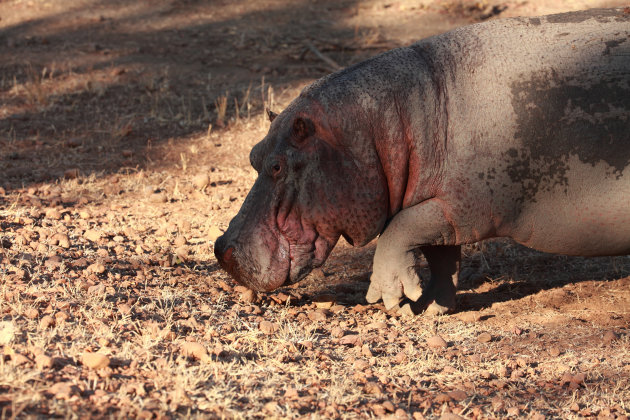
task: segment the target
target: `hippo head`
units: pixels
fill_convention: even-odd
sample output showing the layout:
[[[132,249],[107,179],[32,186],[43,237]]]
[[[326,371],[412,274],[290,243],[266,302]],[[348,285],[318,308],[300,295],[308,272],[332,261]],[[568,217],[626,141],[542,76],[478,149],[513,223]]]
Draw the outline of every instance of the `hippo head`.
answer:
[[[322,265],[341,235],[353,245],[363,245],[382,231],[387,215],[387,188],[380,176],[381,166],[367,167],[353,151],[356,147],[344,143],[342,130],[320,112],[293,104],[279,115],[268,113],[272,124],[266,137],[251,150],[250,162],[258,173],[258,177],[238,213],[230,223],[227,231],[215,243],[215,254],[220,264],[238,283],[259,291],[269,291],[286,284],[292,284],[302,279],[315,267]]]

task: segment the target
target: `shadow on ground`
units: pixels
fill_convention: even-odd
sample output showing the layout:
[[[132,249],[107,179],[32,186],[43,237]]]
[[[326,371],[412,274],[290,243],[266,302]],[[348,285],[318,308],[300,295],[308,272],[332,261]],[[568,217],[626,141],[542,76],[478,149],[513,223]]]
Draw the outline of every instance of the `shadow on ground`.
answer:
[[[604,289],[609,281],[620,279],[630,275],[630,256],[610,257],[577,257],[549,254],[533,250],[506,239],[499,239],[465,247],[458,294],[458,311],[479,310],[490,307],[494,303],[520,300],[546,290],[559,289],[566,285],[594,281],[602,282]],[[366,305],[365,296],[368,290],[373,255],[375,249],[374,244],[361,249],[343,248],[336,251],[328,260],[323,271],[324,275],[309,276],[301,287],[310,297],[330,293],[334,294],[338,303],[347,306]],[[419,270],[423,279],[427,281],[430,275],[428,268]]]
[[[170,139],[181,143],[190,137],[228,126],[231,119],[251,117],[274,103],[270,85],[277,89],[320,77],[333,69],[307,51],[305,42],[312,42],[343,65],[364,54],[356,48],[345,50],[343,45],[353,41],[358,28],[347,28],[343,22],[344,10],[351,10],[355,2],[331,3],[323,15],[320,11],[314,20],[309,2],[270,1],[253,5],[247,2],[135,2],[127,1],[105,2],[92,0],[79,3],[59,2],[39,12],[31,10],[32,17],[16,23],[6,22],[0,32],[0,102],[0,164],[4,167],[0,185],[13,188],[63,177],[68,170],[77,170],[82,176],[94,173],[114,173],[122,169],[136,169],[161,158],[150,153],[153,147]],[[30,13],[24,4],[15,16]],[[167,167],[174,163],[162,161]]]

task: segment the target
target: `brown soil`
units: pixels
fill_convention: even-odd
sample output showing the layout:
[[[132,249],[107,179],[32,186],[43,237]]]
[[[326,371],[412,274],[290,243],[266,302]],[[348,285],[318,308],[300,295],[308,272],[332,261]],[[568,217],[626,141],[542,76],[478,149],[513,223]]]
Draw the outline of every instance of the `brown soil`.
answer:
[[[502,3],[447,1],[202,1],[0,0],[0,347],[0,418],[123,418],[314,417],[479,418],[626,418],[630,413],[630,258],[569,258],[538,253],[502,240],[467,247],[458,314],[436,318],[400,318],[364,301],[375,243],[359,250],[340,243],[324,267],[296,286],[259,296],[235,286],[215,262],[212,243],[237,211],[255,177],[247,153],[269,128],[262,108],[283,109],[302,87],[333,70],[362,60],[377,53],[466,23],[517,15],[534,15],[598,6],[624,5],[622,1],[509,1]],[[317,57],[311,46],[329,59]]]

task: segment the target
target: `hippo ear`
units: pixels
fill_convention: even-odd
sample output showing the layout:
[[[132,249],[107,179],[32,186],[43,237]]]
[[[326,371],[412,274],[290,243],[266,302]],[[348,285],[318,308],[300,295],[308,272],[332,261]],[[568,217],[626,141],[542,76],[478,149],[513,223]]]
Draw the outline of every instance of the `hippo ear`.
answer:
[[[266,109],[268,117],[270,122],[274,122],[273,121],[278,115],[278,114],[268,109]]]
[[[293,136],[293,140],[299,143],[303,141],[314,133],[315,129],[313,122],[311,120],[304,118],[298,117],[294,120],[292,132]]]

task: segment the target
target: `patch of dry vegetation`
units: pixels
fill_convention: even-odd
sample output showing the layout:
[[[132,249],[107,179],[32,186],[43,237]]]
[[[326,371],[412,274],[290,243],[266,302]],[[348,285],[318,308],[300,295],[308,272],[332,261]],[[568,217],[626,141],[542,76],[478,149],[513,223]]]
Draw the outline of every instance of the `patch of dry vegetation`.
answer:
[[[238,209],[255,177],[247,158],[250,149],[267,131],[264,108],[282,109],[303,85],[329,69],[301,42],[300,31],[323,35],[311,41],[317,52],[345,65],[399,43],[398,31],[409,32],[418,25],[411,18],[435,22],[436,28],[453,26],[444,13],[493,10],[487,2],[468,9],[455,3],[371,2],[352,4],[324,2],[309,6],[322,20],[291,20],[303,13],[280,2],[232,3],[223,6],[156,2],[145,19],[143,5],[120,2],[95,10],[61,1],[37,9],[38,2],[0,2],[0,10],[12,6],[0,52],[13,60],[0,67],[0,418],[302,418],[441,418],[627,418],[630,412],[630,257],[587,259],[547,256],[501,240],[467,248],[459,302],[461,313],[437,318],[402,318],[364,300],[375,243],[358,250],[340,243],[325,266],[301,284],[261,296],[234,285],[213,259],[213,243]],[[351,28],[331,27],[325,38],[320,27],[325,16]],[[49,23],[30,30],[19,25],[35,17]],[[273,29],[259,26],[260,16],[279,22]],[[66,45],[51,57],[49,45]],[[511,2],[506,12],[524,9]],[[52,18],[58,7],[65,19]]]
[[[545,417],[622,416],[628,413],[630,365],[628,335],[630,278],[572,283],[559,277],[548,291],[545,281],[533,282],[519,300],[485,304],[472,298],[490,291],[499,302],[503,294],[492,289],[516,286],[534,270],[545,273],[549,257],[500,242],[468,249],[468,284],[459,299],[465,311],[448,317],[409,319],[386,313],[381,306],[363,306],[372,249],[356,250],[341,246],[329,263],[301,285],[260,297],[232,284],[215,263],[206,234],[212,227],[201,210],[212,206],[217,174],[211,172],[208,196],[193,185],[193,175],[180,173],[164,179],[157,175],[117,176],[123,192],[111,197],[102,195],[111,182],[82,178],[3,195],[2,200],[0,336],[3,352],[0,388],[4,415],[45,413],[56,416],[175,417],[297,417],[309,413],[342,418],[391,415],[418,418],[439,416],[449,412],[467,417]],[[612,270],[630,270],[628,258],[599,261],[598,277]],[[525,264],[509,279],[495,277],[515,261]],[[593,264],[591,260],[567,259],[577,273]],[[165,192],[167,200],[152,201],[156,187]],[[236,205],[228,199],[219,203],[235,211]]]

